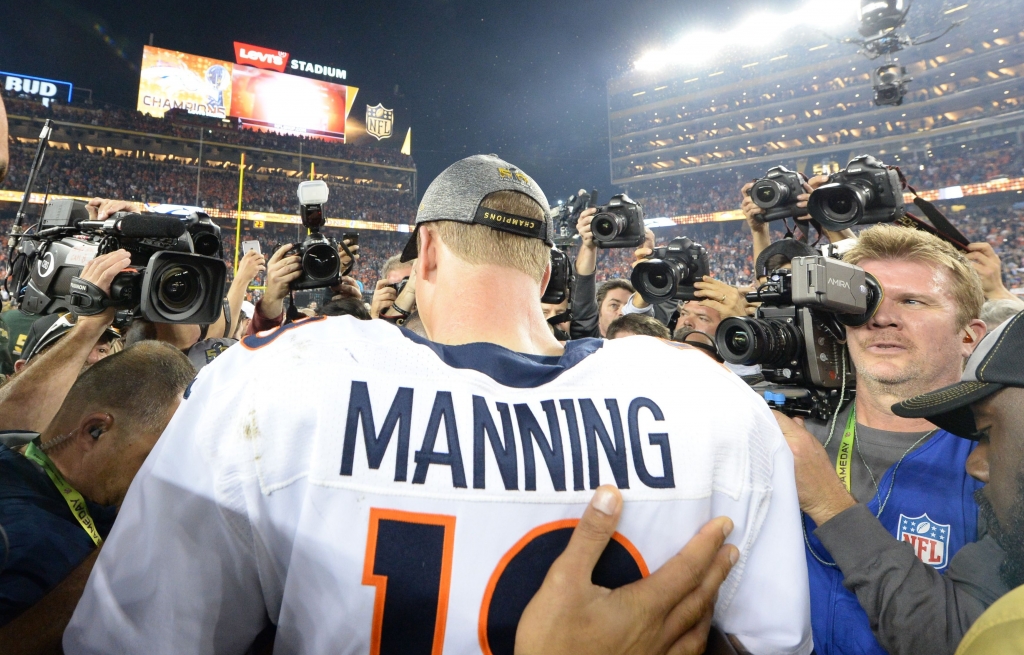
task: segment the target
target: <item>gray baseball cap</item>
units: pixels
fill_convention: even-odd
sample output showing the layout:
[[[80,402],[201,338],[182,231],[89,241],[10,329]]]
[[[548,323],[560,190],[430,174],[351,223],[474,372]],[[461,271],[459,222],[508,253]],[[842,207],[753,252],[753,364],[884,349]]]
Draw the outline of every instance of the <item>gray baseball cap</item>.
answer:
[[[447,168],[429,185],[418,208],[413,235],[403,250],[401,261],[406,262],[418,257],[418,225],[429,222],[446,221],[485,225],[494,229],[543,240],[549,246],[553,246],[553,234],[550,220],[539,221],[535,219],[481,207],[481,203],[487,195],[500,191],[515,191],[528,195],[547,213],[549,206],[546,196],[536,182],[514,166],[494,155],[475,155],[459,161]]]

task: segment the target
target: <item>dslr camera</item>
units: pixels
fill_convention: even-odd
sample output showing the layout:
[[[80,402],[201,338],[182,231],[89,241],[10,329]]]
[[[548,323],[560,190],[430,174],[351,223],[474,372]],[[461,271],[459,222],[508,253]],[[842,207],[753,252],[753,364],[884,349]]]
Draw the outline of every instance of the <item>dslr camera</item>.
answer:
[[[805,192],[804,185],[806,179],[802,174],[791,171],[783,166],[778,166],[769,170],[765,177],[756,181],[749,191],[749,195],[755,204],[763,210],[760,221],[766,222],[790,218],[797,218],[808,215],[807,209],[797,207],[797,197]]]
[[[326,183],[321,180],[300,182],[297,192],[300,204],[300,213],[302,224],[308,229],[308,235],[302,243],[295,246],[286,256],[300,256],[301,275],[289,285],[291,290],[301,290],[331,287],[339,284],[342,274],[337,242],[332,238],[324,236],[321,231],[325,223],[323,208],[329,197],[329,189]]]
[[[886,166],[872,156],[864,155],[851,160],[846,169],[832,175],[828,183],[816,189],[811,193],[808,203],[809,214],[825,229],[838,232],[854,226],[897,221],[905,215],[905,206],[899,174],[895,168]]]
[[[227,270],[223,261],[219,227],[204,213],[197,212],[184,217],[170,214],[119,212],[102,221],[92,220],[84,201],[59,198],[48,203],[34,233],[20,235],[12,266],[15,294],[23,311],[32,314],[47,314],[62,311],[73,311],[81,315],[100,313],[110,306],[118,309],[117,324],[124,326],[136,317],[160,323],[211,324],[220,316]],[[93,285],[78,277],[86,264],[96,257],[122,248],[130,253],[132,264],[113,279],[109,296]]]
[[[667,246],[655,248],[651,258],[636,265],[631,276],[631,283],[637,291],[648,303],[655,304],[675,300],[686,301],[696,299],[694,283],[710,273],[709,256],[705,248],[686,237],[675,237]]]
[[[730,317],[721,322],[716,334],[716,344],[723,359],[733,364],[749,366],[760,365],[767,387],[760,389],[771,407],[789,415],[827,420],[842,401],[841,389],[853,389],[855,381],[854,371],[846,350],[846,326],[859,326],[867,323],[881,301],[882,291],[876,280],[859,267],[822,256],[794,257],[791,270],[779,269],[755,292],[747,295],[748,302],[760,302],[756,317]]]
[[[566,201],[551,209],[551,219],[554,230],[554,244],[559,247],[573,246],[576,242],[578,235],[578,223],[581,213],[590,207],[592,201],[596,203],[597,193],[596,189],[589,194],[584,189],[580,189],[578,193],[572,196]]]
[[[572,287],[575,281],[572,264],[567,254],[556,247],[551,249],[550,258],[552,270],[548,285],[541,299],[541,303],[556,305],[560,304],[570,297]]]
[[[594,239],[599,248],[637,248],[644,244],[645,238],[644,214],[641,206],[633,201],[625,194],[619,194],[612,197],[609,204],[598,208],[591,224]]]

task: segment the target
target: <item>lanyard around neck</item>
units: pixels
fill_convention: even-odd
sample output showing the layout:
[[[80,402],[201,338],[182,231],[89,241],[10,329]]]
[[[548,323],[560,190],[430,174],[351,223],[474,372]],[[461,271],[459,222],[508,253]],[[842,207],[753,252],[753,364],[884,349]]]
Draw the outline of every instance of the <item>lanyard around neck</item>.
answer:
[[[88,510],[84,497],[68,483],[52,461],[35,443],[30,443],[25,447],[24,456],[40,465],[46,473],[63,497],[74,516],[96,546],[102,545],[103,540]]]
[[[851,490],[851,465],[854,442],[856,435],[856,411],[855,404],[851,408],[846,427],[843,434],[839,447],[839,451],[836,462],[836,471],[838,476],[849,493]]]

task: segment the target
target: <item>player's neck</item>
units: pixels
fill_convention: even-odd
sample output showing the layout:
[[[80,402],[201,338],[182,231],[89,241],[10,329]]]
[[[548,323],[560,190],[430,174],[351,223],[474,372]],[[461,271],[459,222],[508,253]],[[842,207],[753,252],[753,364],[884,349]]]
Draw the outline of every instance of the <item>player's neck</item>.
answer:
[[[461,345],[471,343],[492,343],[520,353],[536,355],[560,356],[565,350],[554,337],[544,318],[537,285],[523,274],[510,274],[507,268],[478,266],[470,273],[464,268],[465,275],[440,275],[436,283],[432,310],[429,322],[421,311],[427,333],[433,342],[448,345]]]

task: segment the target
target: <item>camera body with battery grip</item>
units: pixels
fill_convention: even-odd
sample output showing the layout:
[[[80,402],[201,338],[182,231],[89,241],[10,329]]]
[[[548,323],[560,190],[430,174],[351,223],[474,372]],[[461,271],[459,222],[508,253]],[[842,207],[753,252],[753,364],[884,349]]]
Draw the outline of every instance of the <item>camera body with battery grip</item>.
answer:
[[[845,169],[830,176],[829,181],[812,192],[808,201],[808,210],[811,216],[824,229],[837,232],[859,225],[894,222],[903,218],[905,214],[905,205],[903,193],[903,184],[897,169],[885,165],[871,155],[862,155],[851,160]]]
[[[799,218],[808,215],[807,209],[798,207],[798,196],[806,192],[804,185],[807,180],[802,174],[791,171],[783,166],[777,166],[770,169],[764,178],[755,181],[749,192],[751,199],[763,211],[759,216],[760,221],[767,222],[789,218]]]
[[[646,236],[643,209],[639,204],[633,201],[626,194],[619,194],[612,197],[607,205],[598,207],[591,223],[592,237],[599,248],[638,248],[643,245]]]
[[[302,290],[332,287],[338,285],[343,275],[338,243],[333,239],[322,234],[321,229],[325,226],[324,205],[329,197],[329,189],[326,183],[321,180],[312,180],[299,183],[298,192],[302,224],[309,232],[303,243],[297,244],[288,252],[286,256],[299,256],[301,275],[289,285],[291,290]]]
[[[11,267],[14,295],[23,311],[30,314],[47,314],[66,311],[89,315],[116,308],[118,324],[125,325],[137,317],[160,323],[211,324],[220,316],[226,278],[219,228],[205,213],[197,212],[184,216],[143,212],[116,212],[104,221],[93,220],[84,201],[58,198],[46,206],[34,232],[19,235]],[[130,267],[114,276],[109,295],[79,277],[84,266],[95,257],[121,249],[126,250],[131,256]]]
[[[666,246],[655,248],[650,258],[637,264],[631,274],[631,283],[644,300],[652,304],[674,301],[687,301],[696,299],[694,284],[710,274],[710,265],[708,251],[700,244],[695,243],[687,237],[676,237]]]
[[[748,366],[759,365],[766,385],[758,388],[770,406],[785,414],[827,420],[854,386],[855,375],[846,347],[846,328],[867,324],[881,302],[882,290],[877,281],[860,267],[825,256],[807,256],[792,259],[792,270],[780,269],[772,272],[758,290],[747,295],[748,302],[760,304],[755,317],[731,317],[722,321],[716,333],[716,345],[722,358],[730,364]]]

